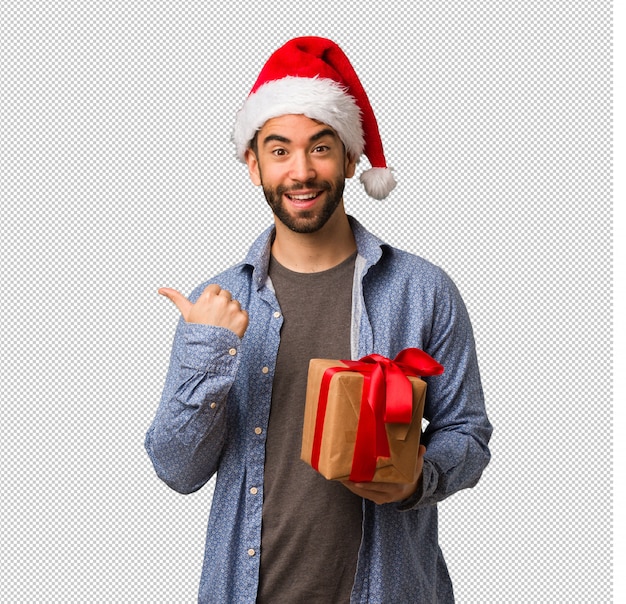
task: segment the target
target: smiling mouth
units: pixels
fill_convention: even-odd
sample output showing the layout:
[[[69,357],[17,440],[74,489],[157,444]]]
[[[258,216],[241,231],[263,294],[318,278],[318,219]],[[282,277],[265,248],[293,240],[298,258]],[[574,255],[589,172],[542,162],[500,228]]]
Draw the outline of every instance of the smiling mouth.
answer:
[[[319,196],[321,192],[317,191],[318,192],[314,192],[302,194],[293,194],[285,193],[286,196],[293,201],[300,202],[306,202],[315,199]]]

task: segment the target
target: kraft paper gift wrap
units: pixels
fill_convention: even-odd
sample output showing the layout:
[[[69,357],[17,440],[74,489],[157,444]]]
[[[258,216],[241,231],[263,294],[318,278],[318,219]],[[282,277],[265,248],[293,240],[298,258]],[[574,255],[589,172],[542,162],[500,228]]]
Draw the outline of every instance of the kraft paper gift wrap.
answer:
[[[416,469],[427,384],[416,375],[438,375],[444,368],[425,353],[417,349],[405,349],[393,361],[378,355],[370,355],[358,361],[343,361],[327,359],[314,359],[310,361],[306,396],[301,458],[328,479],[389,482],[413,482],[417,477]]]

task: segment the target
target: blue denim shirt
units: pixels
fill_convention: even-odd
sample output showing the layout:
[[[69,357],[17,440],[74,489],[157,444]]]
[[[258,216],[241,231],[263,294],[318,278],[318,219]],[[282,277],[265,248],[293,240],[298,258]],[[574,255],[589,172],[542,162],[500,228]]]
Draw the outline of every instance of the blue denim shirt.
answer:
[[[353,288],[352,353],[354,360],[373,352],[392,358],[405,347],[421,348],[446,367],[443,375],[425,379],[428,383],[424,417],[429,422],[422,441],[426,448],[421,488],[407,501],[382,505],[363,500],[363,531],[351,603],[454,602],[452,586],[438,542],[437,503],[460,489],[475,486],[490,458],[488,443],[492,429],[486,415],[470,320],[456,287],[443,271],[422,259],[381,242],[350,217],[358,251]],[[217,477],[211,508],[199,594],[199,603],[255,603],[259,576],[265,440],[282,316],[267,273],[273,229],[269,227],[254,243],[244,261],[196,288],[189,298],[194,302],[209,283],[217,283],[232,294],[250,314],[250,324],[242,340],[225,328],[179,322],[161,402],[146,436],[145,446],[158,476],[177,492],[190,493],[202,487],[216,471]]]

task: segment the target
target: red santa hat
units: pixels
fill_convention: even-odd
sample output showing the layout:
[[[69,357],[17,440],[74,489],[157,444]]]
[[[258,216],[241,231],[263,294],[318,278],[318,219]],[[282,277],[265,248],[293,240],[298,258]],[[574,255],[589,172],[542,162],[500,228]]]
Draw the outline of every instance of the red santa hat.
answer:
[[[360,178],[369,196],[382,200],[392,191],[396,183],[386,162],[376,119],[366,94],[357,75],[348,59],[338,45],[327,39],[316,37],[304,37],[291,40],[272,54],[262,70],[242,108],[238,111],[233,135],[238,159],[245,162],[245,154],[256,132],[270,119],[289,114],[301,114],[331,126],[338,134],[351,158],[358,160],[364,153],[372,166],[361,174]]]

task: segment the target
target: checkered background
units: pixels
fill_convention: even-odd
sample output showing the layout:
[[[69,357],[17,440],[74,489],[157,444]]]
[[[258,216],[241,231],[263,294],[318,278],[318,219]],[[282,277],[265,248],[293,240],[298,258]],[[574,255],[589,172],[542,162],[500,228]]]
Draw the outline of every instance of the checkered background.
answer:
[[[312,3],[238,1],[229,8],[222,2],[4,2],[0,10],[0,180],[1,430],[0,602],[195,602],[213,483],[194,495],[180,496],[158,482],[143,448],[143,437],[158,404],[178,312],[155,291],[164,284],[186,291],[238,260],[271,217],[259,190],[253,187],[230,142],[234,116],[270,53],[292,36],[322,35],[336,39],[351,59],[371,99],[398,187],[384,203],[368,199],[357,182],[349,182],[345,195],[348,210],[379,236],[442,266],[458,284],[473,321],[490,418],[494,424],[493,459],[477,488],[453,495],[441,507],[441,540],[460,603],[611,602],[611,3],[606,0],[468,0],[359,2],[323,0]]]

